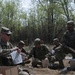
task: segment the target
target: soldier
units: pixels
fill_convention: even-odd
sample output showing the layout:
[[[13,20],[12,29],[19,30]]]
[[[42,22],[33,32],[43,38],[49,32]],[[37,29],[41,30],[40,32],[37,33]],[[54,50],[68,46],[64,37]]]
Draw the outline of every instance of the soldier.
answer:
[[[73,59],[69,61],[70,67],[67,67],[60,71],[62,72],[59,73],[67,73],[68,71],[75,70],[75,64],[74,66],[75,62],[75,59],[74,61],[75,55],[75,34],[74,25],[75,25],[73,21],[68,21],[67,24],[67,30],[64,34],[62,42],[62,48],[65,54],[71,53],[73,57]]]
[[[28,63],[26,64],[30,63],[30,60],[27,60],[27,56],[30,54],[24,49],[25,43],[25,42],[21,40],[18,44],[17,47],[21,50],[20,53],[22,56],[23,64],[25,64]]]
[[[1,53],[0,53],[0,64],[2,66],[6,65],[7,66],[7,65],[10,65],[8,64],[8,58],[7,58],[8,55],[5,56],[5,55],[2,55],[2,52],[4,52],[5,50],[8,50],[11,49],[11,50],[16,50],[16,49],[13,49],[13,47],[12,44],[9,41],[10,40],[10,37],[12,33],[9,28],[3,27],[1,28],[1,32],[0,35],[1,35],[1,40],[0,40],[0,51]],[[6,53],[6,52],[5,52]],[[2,55],[2,56],[1,55]]]
[[[21,49],[21,52],[25,53],[26,55],[30,54],[24,49],[25,42],[21,40],[18,45],[17,47]]]
[[[68,21],[67,24],[67,30],[64,34],[62,42],[62,46],[64,53],[69,54],[67,53],[71,53],[74,59],[75,57],[75,36],[74,23],[73,21]]]
[[[32,57],[33,57],[32,64],[33,67],[37,67],[38,64],[41,65],[42,68],[42,60],[43,60],[47,57],[45,55],[49,53],[49,51],[47,47],[43,44],[41,44],[41,40],[38,38],[37,37],[34,41],[34,45],[35,45],[30,52],[28,59]]]
[[[64,68],[63,60],[64,58],[63,50],[61,49],[62,45],[59,41],[58,37],[57,39],[56,37],[53,41],[55,46],[54,46],[53,50],[55,51],[55,57],[58,62],[59,60],[59,67],[60,69]]]
[[[4,27],[2,27],[1,32],[1,36],[0,45],[2,49],[9,49],[13,48],[12,44],[9,42],[10,38],[10,37],[12,33],[8,28]],[[1,51],[0,50],[0,52],[1,52]]]
[[[11,57],[12,57],[13,65],[22,65],[30,63],[30,60],[27,60],[27,56],[24,51],[25,51],[23,48],[25,44],[24,41],[21,40],[18,44],[17,47],[14,47],[19,49],[17,50],[16,50],[10,53]],[[21,51],[24,50],[23,52]]]

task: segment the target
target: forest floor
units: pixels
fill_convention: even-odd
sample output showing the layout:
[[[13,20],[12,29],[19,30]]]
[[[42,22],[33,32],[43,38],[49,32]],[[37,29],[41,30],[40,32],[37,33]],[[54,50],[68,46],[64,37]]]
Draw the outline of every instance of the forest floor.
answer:
[[[58,69],[54,70],[49,68],[40,68],[42,67],[36,68],[34,68],[30,65],[32,64],[27,64],[24,66],[22,67],[26,69],[30,72],[30,75],[75,75],[75,71],[70,71],[64,74],[60,74],[60,71],[62,71]],[[64,59],[64,63],[65,67],[68,67],[69,66],[68,62],[70,61],[68,59]]]
[[[40,68],[35,68],[31,67],[31,62],[30,64],[26,64],[25,66],[22,66],[29,71],[31,75],[75,75],[75,71],[69,71],[68,73],[64,74],[60,74],[60,71],[62,70],[57,69],[55,70],[47,68],[42,68],[38,67]],[[65,59],[63,60],[64,62],[65,67],[69,67],[70,66],[68,62],[69,62],[69,59]],[[30,47],[31,48],[27,47],[27,51],[28,50],[32,48]],[[51,46],[50,47],[51,49]]]

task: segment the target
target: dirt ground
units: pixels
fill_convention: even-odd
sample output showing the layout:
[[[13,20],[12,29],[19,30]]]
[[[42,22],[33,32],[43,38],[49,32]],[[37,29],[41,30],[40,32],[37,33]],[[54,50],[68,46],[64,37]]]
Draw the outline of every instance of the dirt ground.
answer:
[[[64,74],[60,74],[60,71],[62,70],[57,70],[59,69],[55,70],[47,68],[42,68],[38,67],[40,68],[35,68],[31,67],[31,62],[30,64],[26,64],[25,66],[22,66],[29,71],[31,75],[75,75],[75,71],[69,71],[68,73]],[[69,60],[68,59],[64,59],[64,63],[65,67],[68,67],[69,65],[68,61],[69,63]],[[27,51],[28,50],[32,48],[27,47]]]
[[[29,71],[31,75],[75,75],[75,72],[73,71],[71,71],[65,74],[60,74],[60,71],[62,70],[57,70],[59,69],[55,70],[47,68],[42,68],[38,67],[40,68],[35,68],[31,67],[31,64],[27,64],[24,66],[23,67]],[[66,59],[65,58],[64,63],[65,67],[69,66],[68,62],[70,61]]]

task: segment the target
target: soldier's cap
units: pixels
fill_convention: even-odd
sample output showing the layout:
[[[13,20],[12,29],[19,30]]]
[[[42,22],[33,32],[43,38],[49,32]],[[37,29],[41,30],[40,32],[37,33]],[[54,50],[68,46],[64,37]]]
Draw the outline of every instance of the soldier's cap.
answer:
[[[53,39],[53,41],[60,41],[58,40],[60,39],[57,38]]]
[[[71,20],[67,22],[67,25],[73,25],[74,27],[74,21]]]
[[[25,45],[25,42],[21,40],[20,40],[19,44],[24,45]]]
[[[37,38],[33,41],[35,42],[39,42],[42,41],[38,38]]]
[[[12,33],[9,28],[5,27],[2,27],[1,32],[1,33],[11,35]]]
[[[41,44],[41,40],[38,38],[37,37],[34,41],[34,44],[38,45],[36,44]]]

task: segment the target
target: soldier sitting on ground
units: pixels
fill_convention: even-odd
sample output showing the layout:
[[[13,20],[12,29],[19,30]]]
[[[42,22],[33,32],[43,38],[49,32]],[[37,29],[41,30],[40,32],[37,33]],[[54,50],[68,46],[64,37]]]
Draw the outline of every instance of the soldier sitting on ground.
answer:
[[[17,47],[22,48],[21,51],[22,52],[27,55],[29,55],[29,53],[25,50],[24,46],[25,48],[25,42],[21,40],[18,45]]]
[[[21,52],[22,58],[24,63],[30,63],[30,60],[27,60],[27,56],[30,54],[25,50],[24,46],[25,48],[25,42],[21,40],[17,46],[20,50],[21,48]]]
[[[60,69],[64,68],[63,59],[64,59],[64,55],[62,49],[61,50],[62,45],[59,41],[58,37],[57,39],[56,37],[53,41],[55,46],[53,47],[52,54],[54,56],[52,60],[52,58],[50,59],[49,59],[51,64],[53,64],[48,66],[51,68],[56,69]],[[56,65],[55,62],[58,61],[60,63]]]
[[[17,47],[19,50],[13,51],[11,54],[13,61],[14,65],[18,65],[22,64],[23,65],[31,62],[29,61],[31,60],[27,60],[27,54],[28,54],[23,47],[24,47],[25,44],[24,41],[21,40],[18,44]],[[17,56],[17,57],[16,58],[16,56]]]
[[[41,45],[41,40],[38,38],[37,37],[34,41],[34,46],[30,52],[28,59],[32,57],[33,57],[32,62],[32,66],[34,67],[38,67],[39,64],[42,68],[43,67],[42,62],[44,59],[45,61],[46,55],[47,54],[49,53],[49,50],[46,45],[42,44]]]

